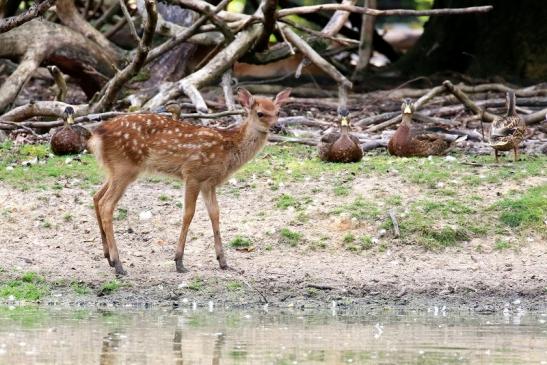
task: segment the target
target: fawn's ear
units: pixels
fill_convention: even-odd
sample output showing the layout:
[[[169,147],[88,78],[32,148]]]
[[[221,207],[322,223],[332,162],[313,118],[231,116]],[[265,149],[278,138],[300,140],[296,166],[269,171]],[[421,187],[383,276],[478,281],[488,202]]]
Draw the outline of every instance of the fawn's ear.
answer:
[[[250,92],[244,88],[239,88],[238,90],[238,94],[239,100],[242,106],[246,109],[250,109],[254,106],[255,102],[254,98]]]
[[[292,90],[291,88],[288,88],[282,91],[277,94],[274,100],[274,103],[278,106],[280,106],[288,101],[290,94]]]

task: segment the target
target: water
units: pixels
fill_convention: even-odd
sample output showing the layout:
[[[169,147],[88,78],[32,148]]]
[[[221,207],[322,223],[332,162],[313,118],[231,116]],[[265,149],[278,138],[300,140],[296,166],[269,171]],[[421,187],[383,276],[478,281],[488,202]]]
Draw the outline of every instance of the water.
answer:
[[[294,310],[248,311],[208,310],[207,305],[203,309],[155,310],[137,310],[121,309],[107,310],[43,309],[24,307],[0,307],[0,364],[278,364],[468,364],[547,364],[547,317],[546,313],[505,312],[498,315],[478,315],[451,313],[437,307],[427,311],[398,311],[394,310],[305,312]]]

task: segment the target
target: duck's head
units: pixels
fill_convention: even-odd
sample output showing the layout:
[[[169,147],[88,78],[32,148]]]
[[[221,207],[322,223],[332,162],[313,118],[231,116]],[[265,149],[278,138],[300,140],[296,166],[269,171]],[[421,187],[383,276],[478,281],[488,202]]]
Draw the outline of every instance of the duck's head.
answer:
[[[339,108],[338,113],[340,115],[341,119],[340,123],[342,127],[349,127],[349,110],[346,108]]]
[[[160,107],[155,110],[157,113],[169,113],[173,119],[180,119],[181,107],[178,103],[174,102],[170,102]]]
[[[67,124],[72,125],[74,122],[74,110],[71,106],[67,106],[69,107],[66,107],[63,113],[63,117],[67,123]]]
[[[404,116],[405,115],[412,115],[415,109],[414,105],[411,100],[412,99],[404,99],[402,104],[401,106],[401,110]]]

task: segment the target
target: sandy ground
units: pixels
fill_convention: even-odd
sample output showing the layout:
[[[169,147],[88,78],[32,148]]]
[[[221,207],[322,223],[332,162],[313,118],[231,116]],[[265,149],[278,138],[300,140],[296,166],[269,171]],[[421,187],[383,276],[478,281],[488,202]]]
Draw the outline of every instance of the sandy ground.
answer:
[[[333,300],[340,305],[366,305],[449,306],[487,312],[515,306],[536,309],[547,307],[547,256],[545,242],[531,237],[518,251],[511,250],[478,252],[473,241],[436,253],[416,246],[388,245],[385,251],[369,250],[358,253],[347,251],[337,243],[349,227],[326,213],[336,204],[323,192],[313,194],[314,199],[306,209],[311,220],[297,230],[304,234],[304,242],[312,242],[318,237],[329,237],[326,249],[313,250],[308,243],[292,247],[280,242],[277,232],[295,219],[296,211],[275,209],[274,196],[266,181],[256,180],[253,188],[244,185],[223,187],[219,199],[221,210],[221,229],[231,270],[220,270],[215,260],[212,233],[206,212],[201,201],[191,227],[185,257],[188,273],[176,273],[173,259],[176,241],[180,230],[182,189],[169,184],[141,181],[131,186],[118,207],[128,210],[126,219],[115,221],[115,231],[121,258],[128,275],[120,280],[122,287],[110,295],[97,295],[102,284],[116,277],[103,256],[91,198],[91,191],[82,189],[67,181],[62,191],[22,191],[0,184],[0,209],[12,213],[0,215],[0,281],[15,278],[23,272],[36,271],[52,284],[51,293],[42,303],[98,304],[179,305],[194,301],[206,305],[210,300],[230,305],[261,305],[267,302],[274,306],[330,306]],[[353,190],[362,193],[381,190],[386,182],[364,176],[355,178]],[[255,251],[241,252],[227,246],[237,234],[252,238]],[[294,195],[313,190],[314,181],[286,185],[283,190]],[[69,286],[76,280],[91,288],[87,295],[78,295]],[[377,228],[349,221],[359,232],[371,232]],[[145,211],[151,212],[151,218],[139,217]],[[413,194],[409,186],[402,194]]]

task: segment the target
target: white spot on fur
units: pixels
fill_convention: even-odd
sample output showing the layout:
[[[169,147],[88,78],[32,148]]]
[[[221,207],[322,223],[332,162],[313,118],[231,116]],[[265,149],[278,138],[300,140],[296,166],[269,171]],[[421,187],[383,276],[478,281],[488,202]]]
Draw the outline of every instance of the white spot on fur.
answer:
[[[129,139],[129,134],[127,133],[125,133],[124,136],[125,139]]]

